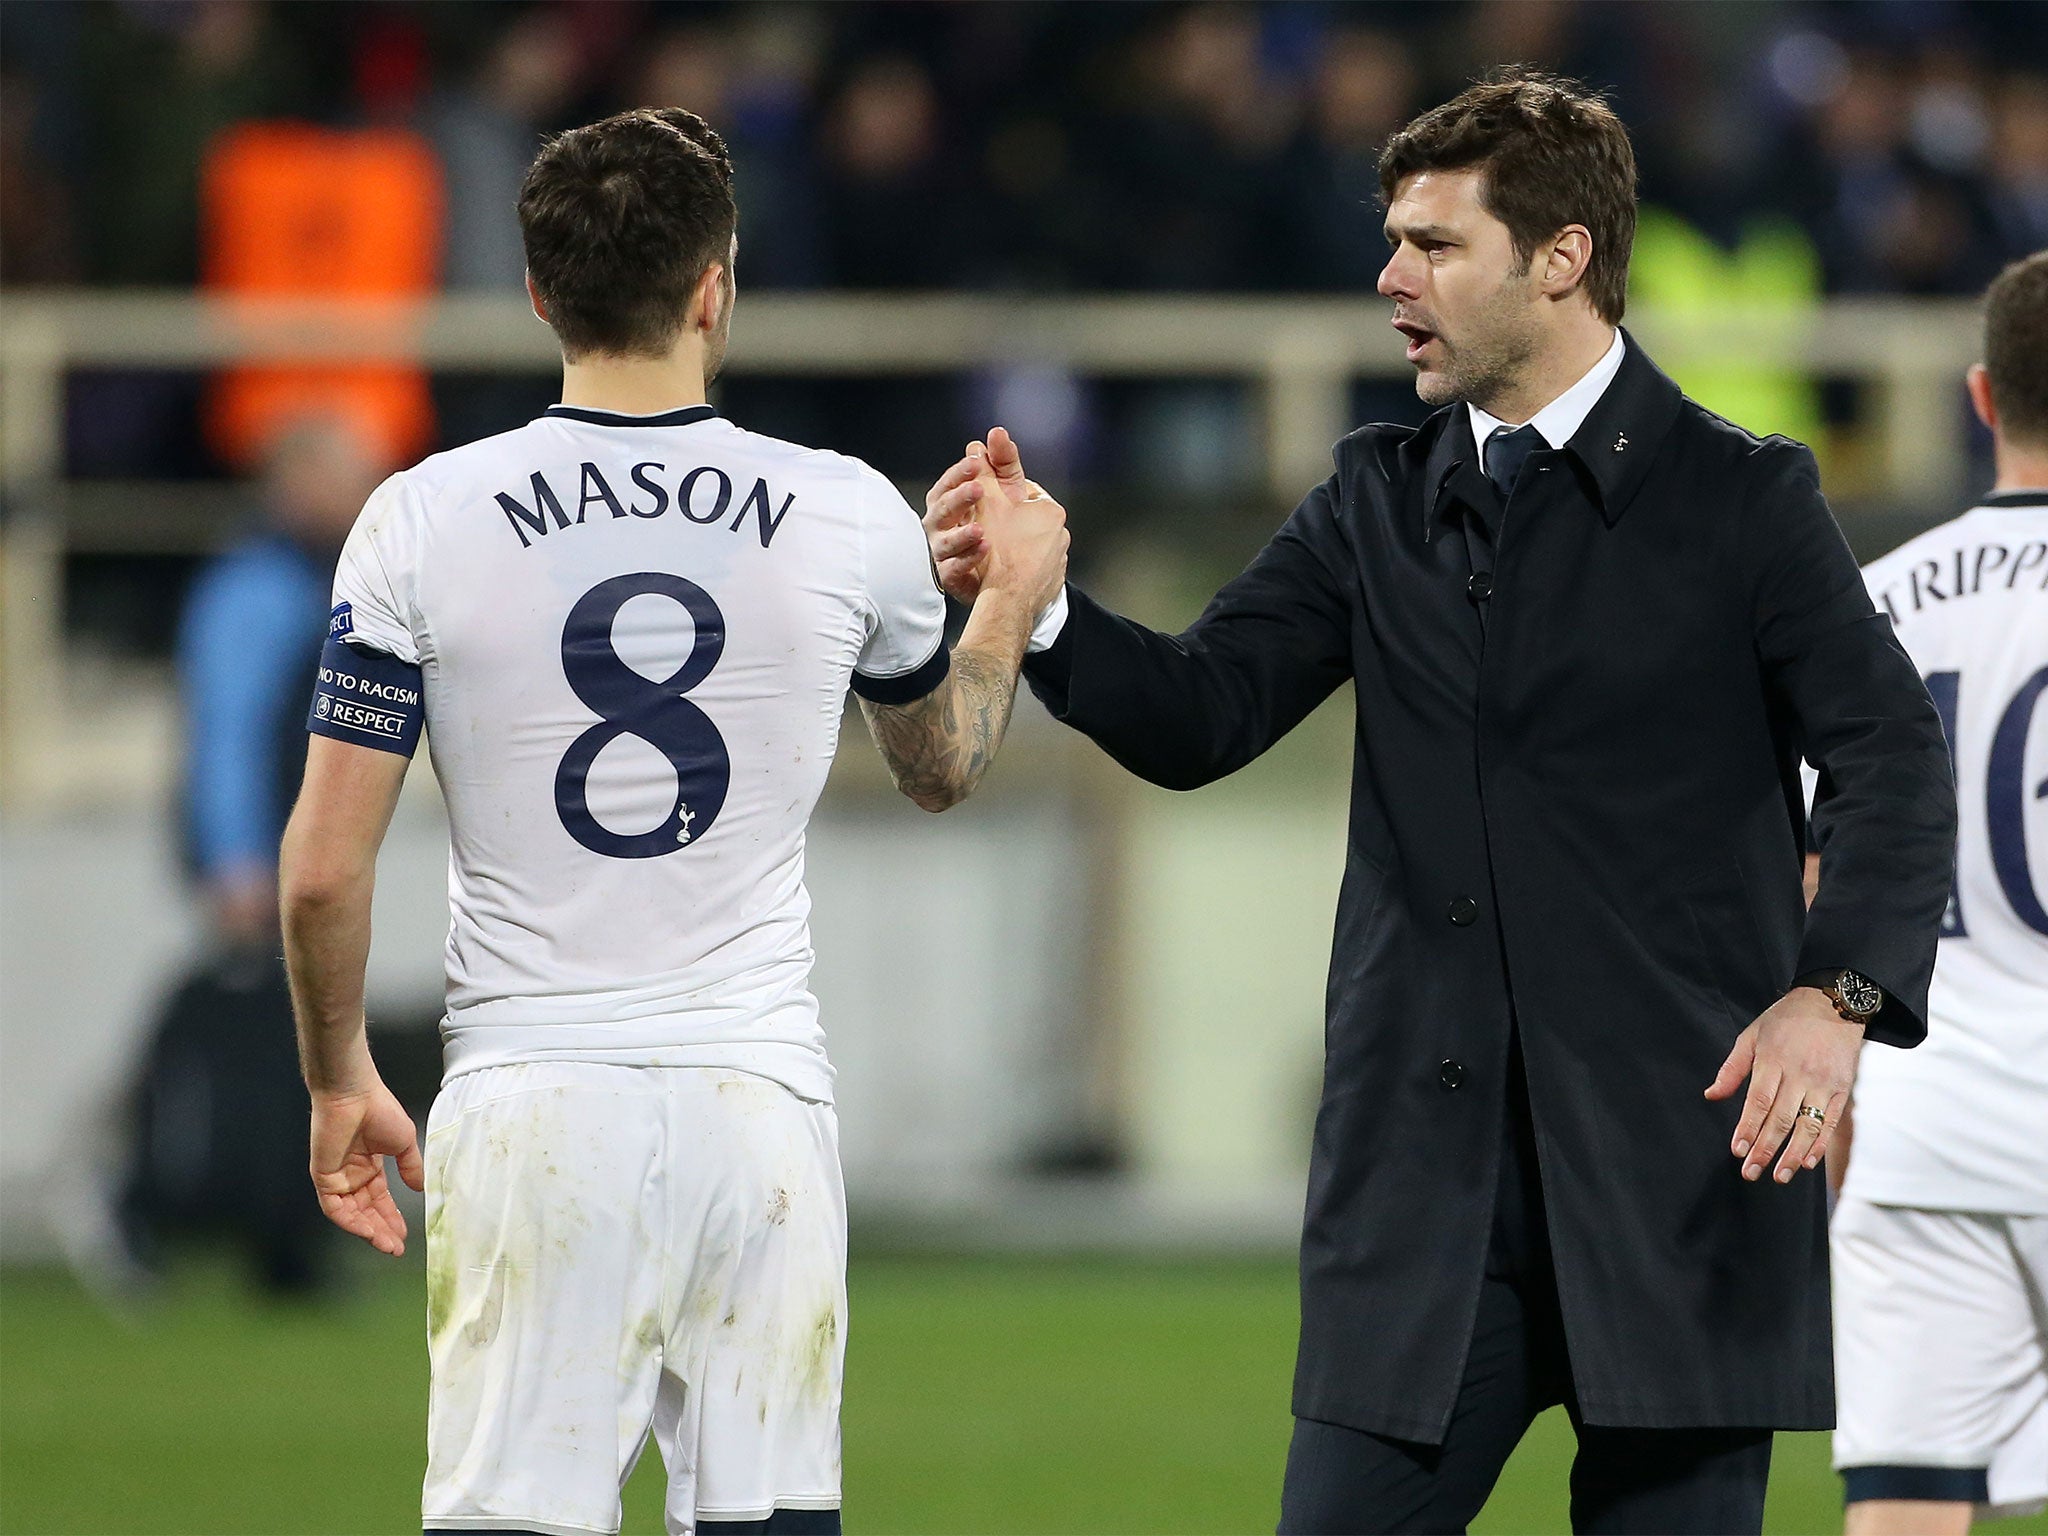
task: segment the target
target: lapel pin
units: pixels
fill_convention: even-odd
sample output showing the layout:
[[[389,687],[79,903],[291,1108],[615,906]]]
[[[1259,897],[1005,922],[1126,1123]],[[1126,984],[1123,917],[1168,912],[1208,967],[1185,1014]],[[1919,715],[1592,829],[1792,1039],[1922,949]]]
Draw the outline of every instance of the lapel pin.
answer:
[[[1628,440],[1624,433],[1618,433],[1612,446],[1612,452],[1619,454],[1625,450]]]

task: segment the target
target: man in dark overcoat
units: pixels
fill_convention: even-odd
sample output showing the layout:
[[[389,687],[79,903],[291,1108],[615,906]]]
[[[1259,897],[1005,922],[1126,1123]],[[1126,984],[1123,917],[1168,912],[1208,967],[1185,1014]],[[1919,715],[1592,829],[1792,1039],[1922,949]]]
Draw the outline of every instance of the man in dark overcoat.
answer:
[[[1535,1414],[1561,1401],[1579,1433],[1571,1503],[1577,1531],[1759,1531],[1774,1428],[1825,1428],[1833,1417],[1824,1192],[1814,1169],[1846,1100],[1861,1041],[1915,1044],[1950,876],[1955,808],[1941,726],[1918,676],[1870,600],[1801,444],[1753,435],[1690,402],[1620,328],[1635,210],[1635,168],[1626,130],[1604,104],[1570,83],[1513,72],[1422,115],[1391,140],[1381,164],[1391,256],[1380,282],[1433,415],[1418,429],[1369,425],[1336,445],[1336,469],[1185,633],[1155,634],[1070,589],[1047,615],[1026,675],[1048,708],[1148,781],[1193,789],[1249,763],[1348,680],[1358,717],[1350,831],[1329,979],[1325,1085],[1314,1137],[1302,1256],[1302,1326],[1280,1529],[1291,1532],[1462,1531]],[[1000,428],[933,487],[926,525],[948,589],[974,591],[982,500],[1038,495]],[[1826,774],[1818,902],[1802,906],[1802,756]]]

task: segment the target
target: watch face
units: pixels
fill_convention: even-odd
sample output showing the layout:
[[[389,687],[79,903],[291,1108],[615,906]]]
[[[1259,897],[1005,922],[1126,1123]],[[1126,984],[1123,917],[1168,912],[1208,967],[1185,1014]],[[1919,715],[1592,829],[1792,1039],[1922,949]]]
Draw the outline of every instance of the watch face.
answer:
[[[1844,970],[1840,976],[1837,985],[1843,1002],[1857,1014],[1868,1017],[1880,1010],[1883,1002],[1883,992],[1877,985],[1854,971]]]

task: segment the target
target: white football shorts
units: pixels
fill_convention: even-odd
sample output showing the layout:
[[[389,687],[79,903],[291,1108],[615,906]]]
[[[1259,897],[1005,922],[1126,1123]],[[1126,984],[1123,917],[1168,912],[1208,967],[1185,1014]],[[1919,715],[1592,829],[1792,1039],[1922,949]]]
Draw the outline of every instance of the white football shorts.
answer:
[[[1930,1499],[1976,1503],[1985,1517],[2016,1516],[2048,1507],[2048,1216],[2002,1215],[1881,1206],[1849,1194],[1837,1205],[1830,1229],[1838,1412],[1833,1464],[1845,1474],[1849,1499]]]
[[[840,1507],[840,1406],[845,1330],[846,1217],[833,1107],[804,1100],[769,1079],[735,1071],[548,1062],[482,1068],[447,1081],[432,1108],[426,1142],[429,1353],[432,1371],[423,1525],[431,1531],[513,1527],[545,1533],[616,1533],[622,1517],[620,1492],[651,1432],[668,1471],[666,1530],[679,1536],[703,1521],[761,1519],[774,1510]]]

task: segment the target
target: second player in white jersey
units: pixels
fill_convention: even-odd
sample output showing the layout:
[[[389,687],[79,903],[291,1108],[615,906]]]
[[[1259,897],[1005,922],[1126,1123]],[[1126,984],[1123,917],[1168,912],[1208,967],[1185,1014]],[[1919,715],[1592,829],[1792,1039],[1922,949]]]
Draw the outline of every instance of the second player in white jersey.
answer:
[[[2048,365],[2048,251],[2006,269],[1985,296],[1985,361],[1968,371],[1969,395],[1992,436],[1998,489],[1962,515],[1917,537],[1865,568],[1866,583],[1924,678],[1950,742],[1959,815],[1953,887],[1932,972],[1925,1043],[1910,1053],[1865,1049],[1855,1087],[1847,1170],[1830,1228],[1838,1411],[1833,1460],[1843,1476],[1850,1536],[1961,1536],[1977,1512],[2016,1514],[2048,1504]]]
[[[1839,1409],[1835,1445],[1857,1535],[1960,1530],[1973,1508],[2020,1514],[2048,1498],[2048,1196],[2048,734],[2048,489],[2002,493],[1871,564],[1865,576],[1940,708],[1953,754],[1959,812],[1956,875],[1930,988],[1927,1039],[1910,1054],[1865,1047],[1856,1084],[1848,1170],[1831,1229]]]
[[[1846,1190],[1879,1204],[2048,1216],[2048,697],[2048,491],[2001,494],[1882,557],[1865,570],[1873,598],[1890,616],[1942,714],[1953,753],[1960,820],[1955,881],[1930,992],[1928,1039],[1912,1053],[1864,1050],[1855,1091],[1855,1132]]]
[[[832,1081],[808,979],[812,955],[803,874],[805,824],[828,775],[848,686],[883,703],[921,697],[945,674],[944,614],[916,514],[885,479],[858,461],[745,432],[703,407],[645,418],[559,406],[525,427],[437,456],[384,483],[340,558],[334,623],[353,641],[421,667],[431,750],[453,827],[445,1066],[449,1075],[512,1061],[561,1060],[742,1069],[773,1078],[807,1099],[829,1101]]]

